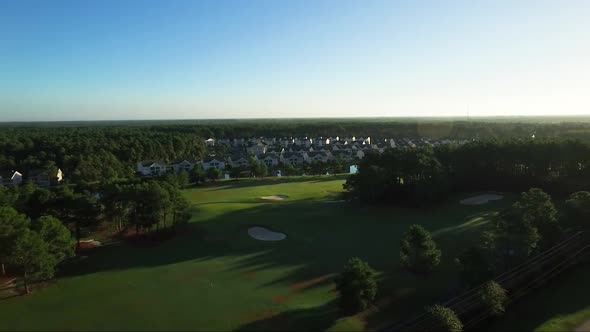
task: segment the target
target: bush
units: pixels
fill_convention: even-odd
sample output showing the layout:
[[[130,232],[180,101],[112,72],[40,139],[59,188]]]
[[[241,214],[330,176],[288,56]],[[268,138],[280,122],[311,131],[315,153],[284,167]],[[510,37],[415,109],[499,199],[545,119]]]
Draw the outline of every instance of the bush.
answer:
[[[421,273],[430,272],[440,264],[441,251],[436,248],[436,244],[432,238],[430,233],[420,225],[411,225],[407,232],[405,233],[400,245],[400,260],[403,267],[411,271]]]
[[[222,171],[214,167],[212,167],[207,170],[207,178],[214,181],[220,178],[222,174]]]
[[[480,294],[484,303],[493,316],[498,316],[502,315],[505,311],[505,306],[508,300],[508,297],[504,288],[494,281],[487,281],[484,285],[480,291]]]
[[[432,320],[434,324],[433,331],[459,332],[463,330],[463,325],[458,317],[452,309],[440,305],[434,305],[425,309]]]
[[[344,312],[352,314],[366,309],[371,301],[374,300],[377,290],[376,271],[371,268],[367,263],[355,257],[348,260],[344,268],[344,270],[336,280],[337,286],[340,296],[340,306]]]

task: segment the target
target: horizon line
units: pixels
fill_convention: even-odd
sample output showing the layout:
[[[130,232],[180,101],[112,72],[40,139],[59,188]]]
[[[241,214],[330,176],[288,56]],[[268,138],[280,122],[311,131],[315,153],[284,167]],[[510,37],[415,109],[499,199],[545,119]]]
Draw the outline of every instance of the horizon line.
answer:
[[[328,116],[320,117],[285,117],[263,118],[252,117],[236,118],[172,118],[168,119],[156,118],[134,119],[101,119],[79,120],[28,120],[6,121],[0,121],[0,124],[42,123],[55,123],[98,122],[112,122],[157,121],[229,121],[258,120],[317,120],[328,119],[332,120],[341,119],[345,120],[352,119],[435,119],[439,118],[450,119],[456,118],[465,119],[505,118],[565,118],[586,117],[590,118],[590,113],[586,114],[564,114],[558,115],[554,114],[532,115],[438,115],[394,116],[347,116],[343,117],[337,116],[332,117]]]

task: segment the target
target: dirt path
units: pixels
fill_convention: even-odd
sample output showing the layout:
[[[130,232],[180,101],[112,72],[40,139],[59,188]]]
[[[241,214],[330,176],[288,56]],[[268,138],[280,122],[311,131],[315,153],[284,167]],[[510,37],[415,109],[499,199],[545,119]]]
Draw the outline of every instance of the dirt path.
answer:
[[[588,320],[586,321],[580,325],[574,330],[577,332],[583,332],[590,331],[590,320]]]

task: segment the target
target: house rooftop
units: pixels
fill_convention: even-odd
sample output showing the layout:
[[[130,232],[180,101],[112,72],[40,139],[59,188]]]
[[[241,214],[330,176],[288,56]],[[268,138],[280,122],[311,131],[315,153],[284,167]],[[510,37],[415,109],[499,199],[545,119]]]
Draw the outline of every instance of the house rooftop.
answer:
[[[149,167],[155,164],[161,165],[165,165],[166,164],[164,161],[158,160],[145,160],[147,161],[142,161],[140,162],[143,167]],[[29,172],[32,173],[33,171]],[[38,171],[41,172],[43,171]]]
[[[198,161],[194,159],[177,159],[173,161],[172,164],[179,164],[185,161],[189,162],[191,164],[196,164]]]
[[[0,178],[5,179],[12,179],[12,178],[16,172],[17,173],[21,174],[21,173],[17,171],[12,170],[10,171],[0,171]]]

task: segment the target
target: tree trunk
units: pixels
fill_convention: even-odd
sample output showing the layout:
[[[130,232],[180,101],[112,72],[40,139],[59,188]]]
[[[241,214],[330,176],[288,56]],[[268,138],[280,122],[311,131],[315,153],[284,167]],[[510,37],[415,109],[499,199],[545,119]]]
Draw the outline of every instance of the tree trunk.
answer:
[[[0,264],[1,265],[2,275],[6,275],[5,266],[5,264],[3,263]]]
[[[28,294],[30,293],[30,291],[29,287],[27,274],[26,269],[23,276],[23,277],[25,289],[25,293]]]
[[[118,230],[121,231],[122,229],[122,218],[118,218]]]
[[[80,246],[81,231],[80,226],[78,221],[77,221],[75,226],[76,228],[76,233],[77,247],[79,250]]]

